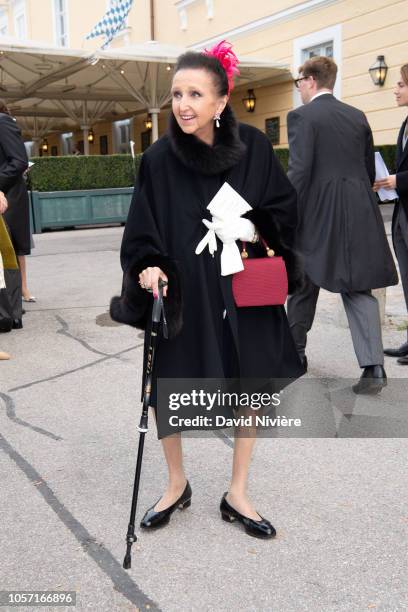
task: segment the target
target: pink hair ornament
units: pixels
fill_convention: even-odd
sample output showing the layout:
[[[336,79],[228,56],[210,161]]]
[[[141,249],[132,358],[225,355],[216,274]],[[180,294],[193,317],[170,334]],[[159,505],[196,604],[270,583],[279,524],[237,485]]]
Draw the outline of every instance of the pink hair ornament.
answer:
[[[228,94],[230,94],[234,87],[234,76],[241,74],[237,66],[239,62],[238,58],[232,50],[232,45],[225,40],[223,40],[208,50],[204,49],[203,54],[217,58],[223,67],[226,73],[228,81]]]

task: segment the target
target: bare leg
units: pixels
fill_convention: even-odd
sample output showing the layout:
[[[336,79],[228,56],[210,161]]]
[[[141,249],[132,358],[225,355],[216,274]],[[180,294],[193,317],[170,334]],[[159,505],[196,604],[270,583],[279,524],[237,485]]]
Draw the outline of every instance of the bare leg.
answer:
[[[18,256],[18,261],[21,275],[22,285],[22,294],[24,298],[28,299],[31,295],[27,285],[27,284],[26,261],[25,256],[21,255]]]
[[[235,439],[231,483],[226,498],[228,503],[239,512],[243,515],[255,520],[261,520],[261,516],[257,513],[248,498],[246,491],[250,461],[255,443],[256,439],[256,427],[238,427],[235,431]]]
[[[173,434],[162,439],[162,444],[164,453],[168,468],[169,480],[166,490],[161,498],[154,508],[155,511],[163,510],[170,506],[180,497],[184,490],[187,482],[184,470],[183,463],[181,434]]]

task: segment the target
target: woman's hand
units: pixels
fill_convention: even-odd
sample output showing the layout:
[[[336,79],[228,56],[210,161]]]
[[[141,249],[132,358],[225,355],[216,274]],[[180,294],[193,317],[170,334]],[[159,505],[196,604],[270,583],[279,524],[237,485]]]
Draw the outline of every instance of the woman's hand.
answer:
[[[3,192],[1,190],[0,193],[0,214],[2,214],[6,211],[8,207],[8,203],[6,198]]]
[[[396,175],[394,174],[395,175],[390,175],[386,178],[375,181],[373,187],[373,189],[376,193],[380,188],[389,189],[396,189]]]
[[[159,267],[148,267],[142,271],[139,275],[139,283],[142,288],[148,290],[152,290],[154,298],[157,298],[158,294],[158,287],[159,279],[168,282],[168,278],[164,273]],[[163,296],[167,298],[167,285],[163,287]]]

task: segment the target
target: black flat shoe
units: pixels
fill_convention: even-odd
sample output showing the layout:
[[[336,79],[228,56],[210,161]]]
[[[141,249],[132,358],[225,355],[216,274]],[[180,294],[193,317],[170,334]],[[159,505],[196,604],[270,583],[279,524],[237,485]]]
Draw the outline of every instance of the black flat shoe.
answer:
[[[408,342],[406,342],[399,347],[395,349],[389,348],[384,349],[384,354],[388,356],[397,357],[403,357],[408,355]]]
[[[365,367],[358,383],[352,387],[354,393],[361,394],[374,395],[380,393],[383,387],[387,386],[387,377],[383,365],[374,365]]]
[[[397,359],[397,363],[401,365],[408,365],[408,356],[404,356]]]
[[[15,329],[22,329],[23,327],[22,318],[13,320],[12,328]]]
[[[223,520],[229,522],[237,520],[244,525],[246,533],[251,536],[263,539],[270,539],[277,535],[275,529],[268,520],[262,517],[260,521],[254,520],[241,514],[226,501],[227,492],[225,492],[220,503],[220,509]]]
[[[165,525],[169,522],[171,514],[178,508],[181,510],[191,506],[191,501],[192,491],[188,480],[186,486],[182,494],[176,502],[167,508],[158,512],[154,511],[154,508],[158,502],[157,502],[150,508],[146,512],[140,524],[140,527],[146,529],[154,529]]]

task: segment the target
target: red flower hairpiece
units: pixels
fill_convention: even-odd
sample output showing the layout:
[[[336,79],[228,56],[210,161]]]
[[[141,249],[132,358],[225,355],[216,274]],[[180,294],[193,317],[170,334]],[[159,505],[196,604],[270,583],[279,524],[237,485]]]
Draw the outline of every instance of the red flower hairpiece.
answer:
[[[208,50],[204,49],[203,54],[216,57],[224,68],[228,79],[228,95],[234,87],[234,75],[238,75],[241,73],[237,67],[239,61],[232,49],[232,45],[225,40],[224,40],[219,43]]]

